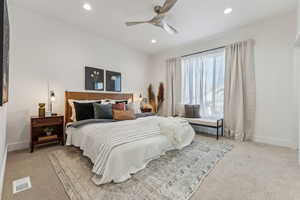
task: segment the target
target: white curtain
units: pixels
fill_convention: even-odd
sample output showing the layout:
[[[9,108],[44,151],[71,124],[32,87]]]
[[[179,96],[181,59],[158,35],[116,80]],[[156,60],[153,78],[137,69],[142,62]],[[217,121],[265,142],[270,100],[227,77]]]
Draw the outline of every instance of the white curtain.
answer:
[[[181,87],[182,79],[181,81],[182,75],[182,62],[181,57],[177,57],[179,58],[174,58],[167,60],[166,65],[167,63],[167,78],[166,97],[166,101],[164,105],[166,107],[165,111],[167,116],[172,116],[181,114],[180,113],[181,93]]]
[[[218,50],[210,51],[209,52],[183,58],[183,73],[182,100],[182,104],[196,104],[200,105],[200,113],[201,117],[205,118],[209,118],[218,119],[223,118],[224,92],[224,84],[225,62],[225,52],[223,48]]]
[[[251,138],[253,134],[255,123],[256,99],[255,69],[254,66],[254,41],[250,40],[228,45],[225,50],[226,54],[225,81],[225,86],[224,117],[225,131],[227,135],[243,141]]]

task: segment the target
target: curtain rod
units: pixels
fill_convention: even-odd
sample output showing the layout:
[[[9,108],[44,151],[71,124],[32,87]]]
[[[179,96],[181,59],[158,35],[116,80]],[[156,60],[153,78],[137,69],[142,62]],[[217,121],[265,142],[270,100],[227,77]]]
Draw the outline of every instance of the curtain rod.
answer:
[[[207,52],[216,50],[221,49],[226,47],[227,46],[223,46],[215,48],[202,51],[193,53],[192,54],[188,54],[180,57],[182,57],[182,58],[195,55]]]

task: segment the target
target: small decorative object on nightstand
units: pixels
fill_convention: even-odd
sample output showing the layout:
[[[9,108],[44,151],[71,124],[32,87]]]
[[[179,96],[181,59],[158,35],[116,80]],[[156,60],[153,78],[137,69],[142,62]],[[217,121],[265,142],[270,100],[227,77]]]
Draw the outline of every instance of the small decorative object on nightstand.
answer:
[[[35,146],[45,144],[58,142],[64,145],[64,136],[65,138],[64,131],[64,116],[58,115],[57,116],[45,117],[31,117],[31,152],[33,152]]]
[[[152,112],[152,108],[141,108],[142,113]]]
[[[45,108],[46,104],[44,103],[39,103],[39,110],[38,114],[39,112],[39,117],[45,117]]]

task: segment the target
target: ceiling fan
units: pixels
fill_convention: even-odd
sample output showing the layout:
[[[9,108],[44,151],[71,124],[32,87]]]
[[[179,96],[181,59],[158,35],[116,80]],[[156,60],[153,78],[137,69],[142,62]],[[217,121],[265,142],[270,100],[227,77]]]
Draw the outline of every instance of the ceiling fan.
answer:
[[[131,26],[141,24],[151,24],[158,27],[163,29],[170,34],[177,34],[178,32],[175,28],[168,24],[165,20],[166,14],[173,8],[177,1],[178,0],[166,0],[166,1],[163,6],[160,6],[158,5],[154,7],[154,10],[157,15],[152,18],[151,20],[147,21],[128,22],[126,22],[127,27],[128,26]]]

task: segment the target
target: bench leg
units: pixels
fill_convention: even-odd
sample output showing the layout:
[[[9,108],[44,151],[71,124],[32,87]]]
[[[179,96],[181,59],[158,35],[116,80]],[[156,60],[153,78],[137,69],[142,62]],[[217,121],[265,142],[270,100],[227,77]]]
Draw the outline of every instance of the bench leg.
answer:
[[[219,138],[219,121],[217,121],[217,141]]]
[[[221,126],[222,130],[221,128],[222,132],[222,136],[224,136],[224,120],[222,123],[222,128]]]

